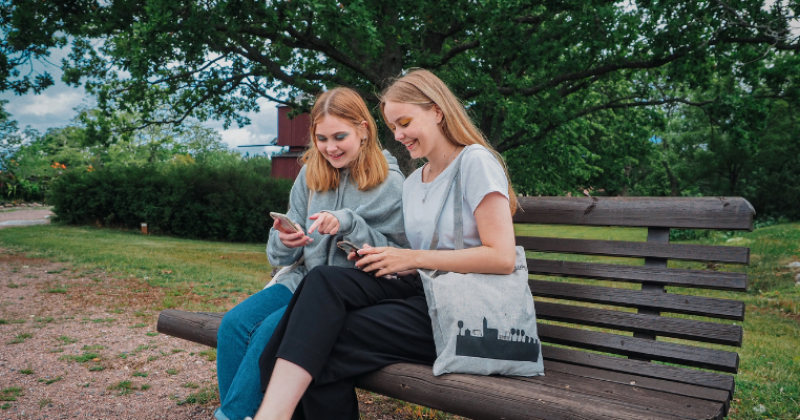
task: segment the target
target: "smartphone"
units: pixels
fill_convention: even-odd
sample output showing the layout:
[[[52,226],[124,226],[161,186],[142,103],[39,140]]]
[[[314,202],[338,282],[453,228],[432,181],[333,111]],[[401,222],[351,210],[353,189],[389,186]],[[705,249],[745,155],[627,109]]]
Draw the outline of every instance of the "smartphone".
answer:
[[[355,252],[357,257],[361,259],[362,256],[358,254],[358,251],[362,249],[351,242],[344,240],[346,241],[341,241],[337,242],[337,246],[344,251],[349,255],[350,252]]]
[[[284,214],[274,212],[270,212],[270,216],[274,219],[280,221],[282,226],[286,229],[291,231],[298,232],[299,231],[294,222]]]

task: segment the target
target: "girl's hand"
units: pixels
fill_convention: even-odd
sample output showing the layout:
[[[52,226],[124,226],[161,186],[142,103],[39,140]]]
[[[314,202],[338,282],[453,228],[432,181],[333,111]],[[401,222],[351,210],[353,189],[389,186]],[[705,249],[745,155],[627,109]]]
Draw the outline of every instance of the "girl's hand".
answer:
[[[287,231],[282,225],[280,221],[276,219],[273,224],[273,228],[278,231],[280,240],[287,248],[295,248],[304,246],[313,242],[313,239],[304,234],[300,225],[295,223],[295,225],[299,231],[297,232]]]
[[[407,271],[416,268],[415,257],[414,251],[410,250],[390,247],[371,247],[365,244],[364,248],[358,253],[363,257],[356,262],[356,266],[367,272],[372,272],[377,277]]]
[[[316,228],[321,234],[326,234],[335,235],[339,230],[340,224],[338,219],[330,213],[326,212],[322,212],[318,213],[315,213],[308,218],[315,221],[309,228],[309,233],[313,233]]]
[[[348,253],[347,258],[350,261],[357,261],[361,259],[363,255],[356,254],[356,252],[352,252]],[[370,245],[365,243],[362,247],[362,249],[371,248],[372,248]]]

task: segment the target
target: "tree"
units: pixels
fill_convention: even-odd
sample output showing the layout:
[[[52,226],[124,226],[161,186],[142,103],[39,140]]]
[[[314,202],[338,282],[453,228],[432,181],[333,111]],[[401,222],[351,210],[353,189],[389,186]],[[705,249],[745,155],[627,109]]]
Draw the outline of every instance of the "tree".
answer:
[[[610,111],[678,103],[695,104],[679,92],[709,89],[715,70],[738,68],[742,63],[796,57],[800,44],[791,34],[790,24],[797,21],[800,3],[778,1],[766,8],[762,1],[634,1],[622,3],[604,0],[573,2],[549,0],[534,2],[401,0],[392,2],[369,0],[333,2],[314,0],[271,1],[257,0],[47,0],[37,1],[13,0],[12,28],[46,26],[45,36],[56,33],[51,26],[74,37],[72,54],[65,66],[65,79],[72,84],[87,83],[87,88],[98,96],[101,109],[119,108],[142,116],[142,124],[179,123],[188,118],[222,118],[227,123],[248,123],[242,112],[258,109],[257,98],[265,98],[305,111],[313,95],[336,84],[357,89],[374,107],[377,95],[401,70],[417,67],[429,68],[442,77],[467,104],[473,116],[493,145],[503,152],[533,147],[568,124]],[[797,78],[776,75],[771,84],[797,86]],[[397,152],[395,141],[385,143]]]
[[[21,145],[24,137],[18,133],[18,124],[4,108],[8,101],[0,100],[0,171],[7,171],[9,166],[9,158],[18,150]]]

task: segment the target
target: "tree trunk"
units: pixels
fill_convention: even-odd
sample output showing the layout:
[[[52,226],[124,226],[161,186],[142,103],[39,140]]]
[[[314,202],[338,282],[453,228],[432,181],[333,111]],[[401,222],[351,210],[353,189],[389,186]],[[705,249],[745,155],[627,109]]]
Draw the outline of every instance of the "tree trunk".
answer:
[[[678,186],[678,181],[671,170],[669,165],[666,160],[662,160],[662,164],[666,171],[670,183],[671,191],[671,196],[676,197],[680,194]]]

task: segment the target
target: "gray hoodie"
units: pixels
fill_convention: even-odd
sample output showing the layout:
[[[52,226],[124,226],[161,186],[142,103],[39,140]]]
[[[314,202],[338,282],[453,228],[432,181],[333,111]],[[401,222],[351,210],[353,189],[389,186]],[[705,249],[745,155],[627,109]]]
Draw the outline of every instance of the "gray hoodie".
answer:
[[[340,228],[336,235],[320,234],[317,230],[310,235],[314,242],[303,247],[295,248],[288,248],[280,241],[277,230],[271,229],[267,249],[267,253],[270,264],[274,266],[290,266],[302,256],[306,257],[304,264],[280,276],[276,282],[284,285],[293,293],[308,271],[317,266],[326,265],[345,267],[355,267],[354,262],[348,261],[346,253],[335,245],[338,241],[347,240],[359,246],[365,243],[375,246],[391,246],[405,248],[409,246],[405,234],[402,210],[402,195],[404,176],[400,170],[394,157],[384,149],[383,153],[389,164],[389,174],[385,181],[378,186],[366,191],[359,191],[356,183],[350,176],[348,168],[340,170],[340,180],[338,188],[321,192],[316,191],[311,194],[309,203],[309,190],[306,180],[306,166],[302,168],[291,190],[290,205],[287,215],[292,220],[301,225],[305,233],[314,221],[307,218],[316,213],[324,211],[331,213],[339,220]]]

